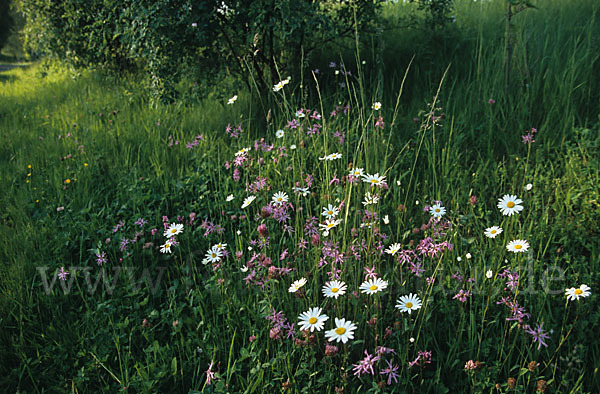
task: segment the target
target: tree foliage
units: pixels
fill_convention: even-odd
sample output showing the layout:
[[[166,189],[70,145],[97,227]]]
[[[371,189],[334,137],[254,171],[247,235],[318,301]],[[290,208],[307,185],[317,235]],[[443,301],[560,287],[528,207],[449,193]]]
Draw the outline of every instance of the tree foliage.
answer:
[[[0,3],[0,49],[2,49],[7,40],[11,33],[11,29],[13,25],[13,19],[10,13],[10,3],[5,1]]]
[[[261,91],[266,91],[282,74],[293,75],[300,71],[302,61],[316,48],[323,43],[368,29],[375,19],[378,7],[383,0],[223,0],[194,1],[190,0],[17,0],[18,8],[27,18],[25,33],[28,50],[37,54],[47,54],[68,60],[78,66],[99,65],[116,70],[140,69],[146,71],[156,93],[162,97],[172,98],[174,85],[182,73],[193,71],[203,77],[217,77],[224,73],[240,75],[248,83],[253,80]]]

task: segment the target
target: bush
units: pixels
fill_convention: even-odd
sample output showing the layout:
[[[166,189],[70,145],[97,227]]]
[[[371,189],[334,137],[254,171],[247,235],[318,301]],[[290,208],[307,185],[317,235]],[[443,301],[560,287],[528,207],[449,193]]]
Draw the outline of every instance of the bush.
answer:
[[[154,91],[161,98],[171,99],[174,95],[174,86],[184,70],[200,69],[204,78],[219,78],[225,73],[235,75],[264,92],[281,77],[279,72],[297,76],[303,62],[314,49],[326,42],[370,28],[381,0],[360,0],[349,2],[331,1],[260,0],[246,1],[230,0],[197,2],[186,0],[95,0],[83,2],[79,0],[17,0],[19,10],[27,17],[26,43],[30,51],[57,56],[79,66],[100,65],[116,70],[142,69],[146,71]]]

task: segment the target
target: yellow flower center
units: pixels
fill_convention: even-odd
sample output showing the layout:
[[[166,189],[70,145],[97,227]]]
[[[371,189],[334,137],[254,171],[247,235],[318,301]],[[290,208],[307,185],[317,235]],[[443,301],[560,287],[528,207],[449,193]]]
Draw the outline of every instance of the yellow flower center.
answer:
[[[441,211],[439,210],[441,209],[437,208],[434,210],[438,213]]]
[[[405,305],[407,309],[408,308],[409,309],[413,307],[413,304],[411,302],[407,302]]]
[[[370,290],[374,291],[378,289],[379,288],[375,285],[371,285],[373,286],[370,286]]]
[[[315,324],[317,322],[317,318],[316,317],[312,317],[307,321],[311,324]]]
[[[513,246],[515,247],[514,248],[518,250],[522,248],[522,245],[518,244]]]
[[[217,257],[216,253],[213,253],[211,254],[212,258],[216,258]]]
[[[491,232],[489,233],[494,234],[498,231],[494,229],[494,230],[489,231]]]
[[[282,201],[282,198],[280,197],[276,200],[280,202]]]
[[[335,287],[331,289],[332,294],[333,293],[337,293],[339,290],[339,289]]]
[[[328,213],[328,215],[333,215],[333,211],[329,210]]]
[[[580,295],[584,292],[580,289],[576,289],[574,293],[577,295]]]
[[[377,179],[372,179],[371,182],[373,183],[377,183]]]
[[[343,335],[346,331],[347,330],[343,327],[338,327],[337,329],[336,327],[335,333],[339,335]]]
[[[171,233],[176,233],[177,230],[174,228],[172,230],[171,228]]]
[[[515,205],[516,204],[512,201],[510,201],[505,205],[509,208],[513,208]]]

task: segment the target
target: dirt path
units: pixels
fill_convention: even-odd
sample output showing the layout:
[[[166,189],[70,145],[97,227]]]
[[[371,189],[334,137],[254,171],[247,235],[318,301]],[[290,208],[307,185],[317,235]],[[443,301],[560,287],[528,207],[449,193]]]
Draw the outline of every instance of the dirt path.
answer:
[[[7,64],[0,64],[0,72],[5,71],[11,70],[11,69],[19,67],[25,67],[25,65]]]

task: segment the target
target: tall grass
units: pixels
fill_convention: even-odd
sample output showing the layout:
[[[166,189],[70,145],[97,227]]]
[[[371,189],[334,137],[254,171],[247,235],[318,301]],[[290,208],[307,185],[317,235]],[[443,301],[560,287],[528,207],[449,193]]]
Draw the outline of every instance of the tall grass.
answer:
[[[596,305],[600,253],[597,224],[600,217],[598,148],[598,4],[579,0],[568,6],[549,0],[516,16],[512,83],[504,90],[503,2],[456,2],[456,25],[434,34],[415,27],[384,32],[369,39],[310,59],[320,73],[305,77],[302,89],[293,83],[259,101],[253,92],[230,92],[240,97],[232,106],[215,99],[153,107],[135,76],[111,80],[91,70],[78,72],[39,66],[4,73],[0,96],[0,198],[3,208],[0,218],[0,326],[0,386],[11,391],[257,392],[284,390],[296,392],[389,392],[478,392],[533,391],[544,382],[555,392],[593,392],[600,384],[597,369],[589,362],[598,358],[599,343],[591,334],[600,322]],[[329,317],[324,330],[333,329],[334,317],[350,319],[358,326],[351,341],[326,354],[324,332],[300,333],[298,315],[318,305]],[[424,272],[418,276],[408,262],[383,252],[394,243],[418,255],[417,246],[430,237],[434,242],[452,244],[436,254],[420,256]],[[374,365],[376,375],[353,376],[353,366],[381,345],[395,351],[381,356],[398,367],[398,382],[388,386],[383,359]],[[329,205],[339,206],[341,223],[327,234],[312,235],[307,223]],[[172,254],[160,254],[164,222],[185,224]],[[389,283],[386,290],[370,296],[358,291],[368,267]],[[347,294],[337,299],[325,298],[321,290],[336,268],[348,286]],[[504,217],[495,205],[507,192],[524,199],[522,213]],[[296,326],[295,340],[281,335],[267,318],[279,310]],[[386,176],[386,187],[375,187],[347,177],[356,168]],[[202,264],[207,249],[224,241],[230,254],[221,264]],[[400,296],[416,293],[424,304],[409,315],[393,307]],[[405,21],[411,6],[399,3],[384,9],[388,26]],[[564,288],[591,285],[591,297],[565,302]],[[540,349],[525,329],[542,323],[550,337]],[[272,194],[285,190],[293,207],[273,214]],[[501,297],[525,307],[529,317],[515,322]],[[505,247],[512,239],[527,239],[530,252],[512,255]],[[423,209],[440,201],[447,211],[441,222],[431,222],[431,214]],[[300,118],[294,113],[303,107],[321,113],[321,119]],[[249,146],[249,162],[235,167],[235,153]],[[486,238],[482,233],[493,224],[505,229],[496,239]],[[534,143],[523,145],[521,136],[533,127],[539,130]],[[308,279],[299,293],[288,292],[293,280]],[[519,285],[511,289],[504,271],[519,274]],[[228,124],[243,130],[238,138],[230,138],[225,131]],[[247,191],[262,176],[270,189]],[[378,195],[380,202],[364,206],[366,192]],[[65,281],[55,278],[61,266],[71,272]],[[453,298],[461,290],[474,293],[463,302]],[[266,283],[246,278],[254,268]],[[251,193],[258,199],[243,209],[242,202]],[[320,159],[337,151],[343,158],[329,161]],[[468,360],[480,362],[474,370],[464,371]],[[48,295],[43,280],[57,280]],[[443,224],[449,227],[437,236],[432,228]],[[285,127],[293,120],[304,125],[304,129]],[[99,266],[96,255],[104,252],[108,260]],[[418,353],[431,350],[431,363]],[[307,195],[293,191],[309,185]],[[376,101],[384,103],[379,111],[371,107]],[[317,123],[319,133],[306,134]],[[96,292],[88,289],[100,277]],[[119,277],[115,267],[127,267]]]

